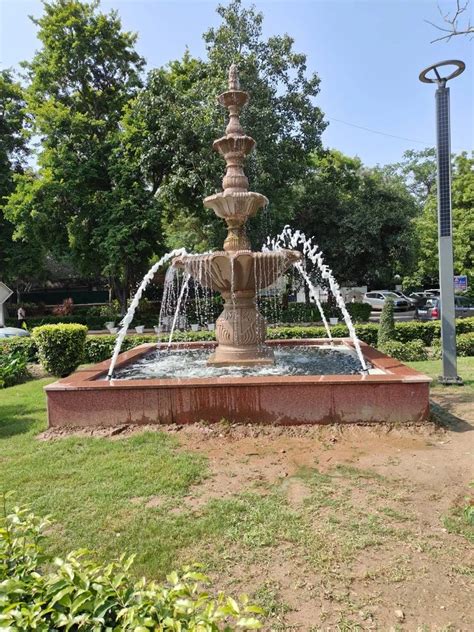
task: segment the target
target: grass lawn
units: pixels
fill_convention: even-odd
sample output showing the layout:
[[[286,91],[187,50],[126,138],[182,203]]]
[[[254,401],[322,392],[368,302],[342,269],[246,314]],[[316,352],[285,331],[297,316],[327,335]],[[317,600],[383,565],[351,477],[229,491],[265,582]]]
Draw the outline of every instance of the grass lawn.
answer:
[[[460,357],[457,361],[458,375],[464,380],[464,388],[470,392],[474,392],[474,357]],[[429,361],[411,362],[407,362],[406,364],[419,371],[432,377],[436,380],[440,374],[442,369],[441,360],[427,360]],[[433,387],[438,387],[444,390],[451,389],[453,388],[451,387],[442,386],[435,383],[434,382]]]
[[[54,522],[48,533],[47,547],[59,555],[73,548],[91,548],[103,560],[137,552],[133,572],[157,578],[187,562],[204,561],[221,588],[252,593],[268,608],[273,629],[320,630],[332,625],[334,630],[388,629],[399,624],[392,613],[401,606],[413,615],[412,624],[428,625],[435,621],[441,631],[453,620],[459,629],[473,629],[466,623],[469,610],[465,582],[471,570],[466,560],[467,532],[459,513],[470,477],[466,463],[467,440],[454,431],[448,451],[439,447],[446,440],[434,430],[382,433],[360,427],[347,436],[334,429],[289,430],[287,435],[232,435],[233,429],[219,428],[171,433],[156,431],[113,437],[72,436],[43,442],[36,437],[46,426],[44,386],[52,380],[40,379],[0,391],[0,477],[2,491],[13,490],[18,503],[29,503],[37,514],[51,516]],[[474,358],[460,358],[459,372],[466,382],[465,388],[434,386],[434,393],[468,393],[474,390]],[[432,596],[429,591],[443,591],[445,607],[430,620]],[[421,371],[436,377],[440,362],[409,363]],[[425,581],[425,610],[416,597],[418,586]],[[438,464],[434,473],[431,458]]]

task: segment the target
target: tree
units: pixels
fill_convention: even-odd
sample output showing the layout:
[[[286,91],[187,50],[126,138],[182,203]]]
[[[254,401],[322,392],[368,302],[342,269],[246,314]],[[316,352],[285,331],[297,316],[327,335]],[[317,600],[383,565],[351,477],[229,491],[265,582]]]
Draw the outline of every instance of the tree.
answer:
[[[465,274],[473,278],[474,272],[474,153],[469,157],[466,152],[454,157],[452,180],[452,203],[454,274]],[[438,228],[436,191],[433,190],[427,200],[420,215],[415,219],[414,225],[419,249],[417,265],[414,275],[408,278],[407,282],[413,285],[431,284],[437,282],[439,277],[438,268]]]
[[[325,127],[321,110],[312,102],[319,92],[319,78],[315,74],[306,76],[306,56],[294,52],[292,39],[287,35],[264,39],[262,33],[263,15],[253,7],[243,8],[241,0],[232,0],[227,6],[219,5],[217,11],[222,21],[218,27],[209,29],[204,35],[208,59],[196,60],[187,51],[183,58],[149,74],[146,85],[131,107],[129,121],[136,131],[134,142],[139,145],[148,181],[156,192],[163,209],[163,225],[168,245],[185,245],[189,248],[202,248],[221,245],[225,234],[223,222],[202,206],[202,199],[220,189],[225,166],[222,160],[211,151],[212,142],[224,133],[226,112],[216,104],[216,96],[226,89],[228,69],[231,63],[238,63],[242,87],[250,93],[250,101],[241,118],[245,130],[256,139],[257,148],[247,160],[246,169],[252,189],[269,196],[275,225],[273,230],[283,225],[294,213],[294,201],[291,194],[292,184],[303,180],[309,168],[309,156],[320,149],[322,132]],[[256,245],[260,246],[267,233],[261,219],[256,218],[251,231]],[[181,238],[183,230],[190,241],[184,243]]]
[[[401,161],[392,165],[387,165],[382,168],[389,176],[397,175],[402,178],[408,188],[413,195],[421,208],[431,193],[435,190],[437,174],[436,156],[436,152],[435,148],[426,148],[423,150],[409,150],[405,151]]]
[[[394,300],[389,296],[385,301],[381,313],[379,326],[377,334],[377,348],[382,349],[385,344],[395,339],[394,305]]]
[[[35,133],[41,137],[41,148],[38,158],[39,174],[27,173],[18,177],[17,189],[6,206],[7,217],[16,224],[18,234],[37,234],[57,257],[70,255],[81,273],[108,276],[124,311],[130,286],[138,278],[154,252],[160,234],[157,205],[144,179],[140,163],[128,142],[123,120],[128,103],[140,87],[143,60],[134,49],[136,35],[123,31],[116,11],[105,14],[98,12],[98,2],[85,3],[78,0],[55,0],[45,3],[43,16],[34,20],[42,47],[26,66],[29,83],[26,93],[27,105],[32,115]]]
[[[11,72],[3,69],[0,73],[0,279],[14,286],[19,297],[20,291],[27,282],[40,276],[43,269],[43,249],[37,241],[25,235],[21,237],[14,235],[15,227],[4,215],[4,207],[9,195],[15,190],[15,177],[23,173],[28,155],[28,142],[27,119],[23,91],[21,86],[14,78]]]
[[[413,240],[412,221],[417,211],[415,202],[409,191],[398,176],[391,176],[382,170],[365,168],[359,158],[350,158],[334,149],[314,158],[312,170],[303,183],[294,190],[298,210],[293,223],[308,235],[314,235],[328,262],[339,280],[348,285],[388,285],[392,283],[395,274],[408,273],[413,269],[415,252]]]

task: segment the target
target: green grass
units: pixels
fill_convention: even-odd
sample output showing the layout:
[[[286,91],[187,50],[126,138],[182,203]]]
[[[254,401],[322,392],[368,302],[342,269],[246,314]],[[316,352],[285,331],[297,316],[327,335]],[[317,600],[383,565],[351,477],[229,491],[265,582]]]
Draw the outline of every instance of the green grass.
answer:
[[[474,392],[474,357],[459,357],[457,360],[458,375],[463,379],[466,390]],[[429,361],[410,362],[406,362],[407,365],[419,371],[428,375],[436,380],[441,373],[441,360],[427,360]],[[442,389],[450,389],[454,390],[459,387],[453,386],[446,386]],[[437,386],[435,381],[432,386]]]

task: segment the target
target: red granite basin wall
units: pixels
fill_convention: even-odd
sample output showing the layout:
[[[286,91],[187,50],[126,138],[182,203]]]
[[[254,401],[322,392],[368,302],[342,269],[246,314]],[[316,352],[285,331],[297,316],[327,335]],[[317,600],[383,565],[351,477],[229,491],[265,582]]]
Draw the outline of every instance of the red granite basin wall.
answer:
[[[374,423],[417,422],[427,419],[429,414],[429,378],[370,347],[362,344],[364,355],[382,374],[366,375],[283,376],[182,379],[120,380],[106,381],[102,379],[107,372],[109,361],[79,371],[46,387],[48,406],[49,427],[100,426],[112,426],[124,424],[183,424],[204,421],[213,423],[225,419],[231,422],[281,424]],[[157,346],[148,343],[119,356],[118,366],[124,366]],[[274,344],[297,345],[302,344],[327,344],[327,340],[270,341]],[[347,339],[340,339],[337,344],[351,345]],[[212,343],[195,343],[194,346],[212,346]]]

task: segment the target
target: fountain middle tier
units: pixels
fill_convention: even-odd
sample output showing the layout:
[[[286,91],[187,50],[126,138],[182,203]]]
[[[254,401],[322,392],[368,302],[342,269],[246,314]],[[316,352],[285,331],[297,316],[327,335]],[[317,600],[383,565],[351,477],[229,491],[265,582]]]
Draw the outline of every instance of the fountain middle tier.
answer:
[[[183,269],[204,287],[219,291],[224,299],[224,308],[216,323],[216,337],[218,346],[208,362],[215,365],[240,365],[244,366],[275,363],[272,349],[265,345],[266,333],[266,321],[258,310],[256,298],[259,291],[272,285],[291,266],[301,260],[301,253],[293,250],[285,250],[262,252],[253,252],[249,250],[230,252],[224,251],[201,255],[186,255],[175,258],[172,264],[178,268]]]

